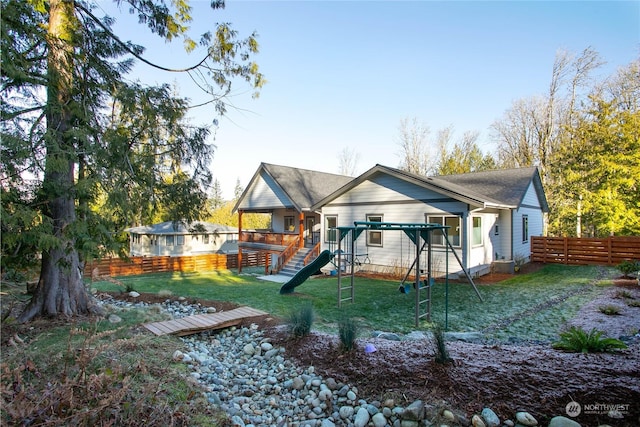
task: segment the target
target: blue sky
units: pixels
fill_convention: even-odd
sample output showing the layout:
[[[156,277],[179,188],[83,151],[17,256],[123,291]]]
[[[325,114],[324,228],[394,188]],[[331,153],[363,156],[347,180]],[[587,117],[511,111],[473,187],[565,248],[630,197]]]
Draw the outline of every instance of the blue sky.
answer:
[[[213,28],[215,22],[228,22],[244,36],[256,30],[261,51],[255,58],[268,81],[257,100],[253,100],[247,86],[237,85],[231,100],[235,107],[220,122],[213,142],[217,147],[211,169],[221,184],[224,197],[231,198],[237,178],[245,187],[261,161],[337,173],[340,153],[346,146],[357,153],[359,174],[378,163],[394,167],[400,163],[398,140],[400,120],[414,118],[430,128],[433,139],[439,129],[452,125],[455,130],[454,141],[466,131],[480,131],[479,143],[485,151],[494,151],[490,128],[516,100],[546,93],[556,52],[560,49],[578,53],[591,45],[607,63],[595,75],[596,79],[606,76],[640,56],[640,2],[618,1],[597,2],[453,1],[228,1],[224,11],[211,11],[208,1],[192,0],[194,35]],[[129,16],[116,13],[112,4],[104,0],[99,4],[118,20],[116,33],[148,48],[145,57],[164,66],[180,67],[192,64],[203,53],[183,54],[181,42],[167,44],[151,36]],[[146,83],[175,82],[183,95],[197,103],[203,99],[187,78],[162,73],[140,63],[135,69],[135,77]],[[215,115],[210,109],[193,110],[194,123],[211,123]]]

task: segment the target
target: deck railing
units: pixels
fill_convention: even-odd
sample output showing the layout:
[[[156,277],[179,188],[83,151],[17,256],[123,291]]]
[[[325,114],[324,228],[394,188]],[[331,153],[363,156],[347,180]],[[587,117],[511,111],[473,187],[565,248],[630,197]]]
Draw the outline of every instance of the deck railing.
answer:
[[[305,266],[311,261],[320,255],[320,244],[318,241],[305,257],[303,261],[303,265]]]
[[[277,273],[293,258],[299,249],[299,239],[296,235],[296,239],[291,242],[286,248],[278,257],[277,263],[275,269],[275,273]]]
[[[298,239],[298,233],[279,233],[267,231],[241,231],[239,240],[240,242],[259,243],[284,246],[289,246],[291,242]]]

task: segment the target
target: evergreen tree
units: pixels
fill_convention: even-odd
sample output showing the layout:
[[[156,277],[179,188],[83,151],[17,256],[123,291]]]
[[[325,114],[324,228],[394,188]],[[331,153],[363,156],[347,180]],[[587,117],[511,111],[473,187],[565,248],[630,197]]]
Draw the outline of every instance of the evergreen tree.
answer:
[[[564,234],[573,234],[580,214],[580,225],[578,230],[582,235],[603,236],[616,234],[629,235],[640,235],[640,108],[632,109],[619,108],[624,104],[593,97],[590,107],[571,132],[571,144],[562,147],[556,167],[556,172],[559,184],[551,190],[566,202],[558,205],[552,216],[554,228]]]
[[[189,105],[167,85],[152,87],[130,81],[125,77],[136,60],[169,71],[187,71],[211,97],[211,102],[218,114],[226,113],[225,97],[235,79],[244,80],[257,91],[264,81],[255,63],[249,60],[259,49],[254,35],[242,40],[228,24],[218,24],[213,33],[205,33],[197,43],[187,33],[191,10],[187,0],[171,1],[173,11],[161,0],[128,0],[130,9],[151,32],[168,41],[182,36],[187,49],[192,50],[199,44],[208,51],[194,66],[184,70],[172,70],[152,64],[143,58],[144,48],[118,38],[111,30],[113,18],[96,16],[93,2],[58,0],[2,0],[1,48],[3,69],[1,90],[2,150],[0,175],[2,196],[2,269],[7,269],[24,253],[31,254],[21,260],[41,258],[40,279],[34,295],[19,320],[27,321],[37,316],[75,316],[94,312],[98,309],[81,280],[83,259],[120,250],[124,241],[120,232],[129,223],[150,217],[162,206],[167,217],[177,220],[195,220],[206,198],[204,190],[211,180],[209,167],[213,146],[208,142],[209,128],[190,125],[186,117]],[[211,2],[214,9],[225,6],[221,0]]]

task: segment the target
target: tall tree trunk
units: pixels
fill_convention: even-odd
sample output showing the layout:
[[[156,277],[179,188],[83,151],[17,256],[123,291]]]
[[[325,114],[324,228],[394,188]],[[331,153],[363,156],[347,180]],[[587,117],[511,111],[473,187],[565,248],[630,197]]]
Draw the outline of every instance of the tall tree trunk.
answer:
[[[51,0],[48,33],[48,79],[46,115],[47,115],[46,158],[45,172],[42,187],[42,195],[44,202],[43,216],[51,225],[57,243],[42,253],[42,263],[39,283],[30,302],[18,319],[21,322],[27,322],[37,316],[65,316],[84,315],[100,311],[84,285],[80,272],[79,257],[73,234],[68,227],[76,220],[74,167],[76,155],[71,131],[74,123],[73,108],[73,38],[76,25],[73,2],[68,0]]]

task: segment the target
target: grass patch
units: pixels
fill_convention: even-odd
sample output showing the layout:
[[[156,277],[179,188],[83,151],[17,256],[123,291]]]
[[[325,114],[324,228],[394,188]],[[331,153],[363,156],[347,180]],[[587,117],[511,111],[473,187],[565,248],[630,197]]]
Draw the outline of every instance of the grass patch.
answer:
[[[175,295],[213,300],[229,301],[263,310],[285,319],[290,312],[308,303],[312,303],[315,313],[314,329],[337,333],[339,319],[344,315],[362,319],[359,326],[362,333],[378,330],[400,333],[406,333],[418,329],[429,330],[430,324],[425,321],[415,328],[415,293],[402,294],[398,290],[398,282],[360,277],[355,277],[355,302],[337,306],[337,277],[312,278],[296,288],[296,294],[279,295],[281,284],[259,280],[252,274],[239,275],[231,271],[215,271],[209,273],[171,274],[157,274],[118,278],[124,284],[130,283],[139,292],[157,293],[168,289]],[[563,322],[571,318],[583,304],[602,291],[604,287],[592,286],[598,276],[599,267],[554,265],[550,264],[533,273],[515,275],[511,279],[495,284],[478,286],[484,302],[480,302],[471,286],[466,283],[450,283],[448,291],[448,331],[479,331],[492,330],[491,335],[497,338],[517,337],[525,339],[554,339]],[[432,289],[432,321],[445,325],[445,285],[440,280]],[[97,290],[118,291],[118,286],[108,282],[97,282],[92,284]],[[504,319],[513,319],[503,326]]]
[[[22,425],[27,419],[33,425],[65,426],[70,425],[119,425],[123,426],[154,425],[182,425],[219,426],[231,425],[226,414],[212,409],[200,388],[188,379],[188,371],[184,364],[172,362],[171,356],[175,350],[185,348],[180,340],[171,336],[158,337],[147,334],[139,334],[131,326],[153,317],[145,310],[125,310],[116,312],[123,322],[113,324],[104,320],[71,325],[62,323],[55,325],[43,320],[33,322],[20,332],[22,342],[16,347],[3,347],[3,359],[0,368],[0,386],[2,390],[2,403],[0,413],[0,425]]]

